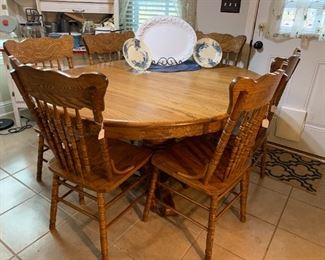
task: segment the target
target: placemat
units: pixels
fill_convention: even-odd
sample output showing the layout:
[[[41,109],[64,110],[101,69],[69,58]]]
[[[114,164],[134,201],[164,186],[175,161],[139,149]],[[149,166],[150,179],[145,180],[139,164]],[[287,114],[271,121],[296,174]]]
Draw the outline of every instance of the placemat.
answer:
[[[185,61],[185,62],[180,64],[168,66],[165,66],[153,64],[150,66],[148,70],[152,72],[162,72],[166,73],[173,72],[192,71],[195,71],[201,69],[201,66],[194,62],[195,61],[188,60],[190,61]]]

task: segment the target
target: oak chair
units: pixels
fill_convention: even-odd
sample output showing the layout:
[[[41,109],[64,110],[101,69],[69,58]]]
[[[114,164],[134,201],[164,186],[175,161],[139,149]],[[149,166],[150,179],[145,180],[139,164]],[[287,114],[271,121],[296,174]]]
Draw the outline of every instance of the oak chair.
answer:
[[[13,40],[9,40],[4,43],[4,49],[8,56],[13,56],[21,63],[28,64],[32,64],[36,66],[40,66],[44,68],[52,68],[60,70],[64,69],[66,67],[73,68],[73,37],[69,35],[68,36],[64,36],[58,39],[49,38],[45,37],[41,38],[31,38],[18,42]],[[43,156],[44,152],[48,150],[48,145],[44,143],[44,138],[38,128],[34,128],[39,135],[38,153],[37,166],[37,173],[36,175],[37,181],[41,181],[42,175],[42,171],[43,161],[48,162]],[[19,108],[14,107],[15,110]],[[16,114],[19,114],[18,110]]]
[[[94,64],[94,58],[100,62],[105,62],[110,61],[116,59],[122,59],[122,48],[125,41],[129,39],[134,37],[134,33],[130,31],[127,32],[117,33],[116,32],[93,35],[87,34],[83,36],[83,40],[86,47],[89,59],[89,64]]]
[[[283,93],[289,81],[297,67],[300,61],[300,52],[293,55],[287,58],[276,57],[271,64],[270,68],[270,72],[273,72],[279,69],[283,69],[288,76],[282,80],[277,89],[272,99],[270,108],[268,112],[268,119],[270,123],[274,115],[274,112],[279,103]],[[267,151],[267,129],[262,127],[261,127],[256,138],[254,149],[254,152],[261,147],[261,163],[260,176],[263,177],[265,176],[266,159]]]
[[[270,102],[281,80],[285,76],[283,70],[273,73],[266,74],[255,81],[248,78],[238,78],[231,83],[229,88],[230,100],[228,111],[229,117],[219,140],[211,139],[204,136],[183,139],[165,150],[159,151],[154,154],[151,161],[154,168],[143,216],[143,221],[147,220],[150,207],[154,201],[155,190],[157,185],[193,203],[209,212],[208,227],[202,224],[156,198],[156,202],[182,216],[207,231],[205,258],[211,260],[216,221],[217,217],[221,216],[233,203],[236,199],[240,197],[240,219],[243,223],[246,218],[246,206],[249,178],[251,152],[254,145],[254,141],[262,121],[266,116]],[[158,178],[160,170],[182,183],[206,194],[210,197],[210,206],[204,206],[164,183],[160,182]],[[229,191],[236,196],[217,213],[218,203]],[[239,122],[240,127],[236,137],[232,134]],[[240,183],[240,193],[232,190]]]
[[[221,62],[221,64],[237,66],[237,64],[241,56],[242,50],[244,45],[246,41],[246,36],[244,35],[235,36],[228,34],[223,34],[214,32],[205,34],[201,31],[197,31],[196,33],[197,37],[198,40],[202,38],[211,38],[215,40],[219,43],[221,47],[223,52],[223,56]]]
[[[105,193],[115,190],[132,176],[150,160],[151,152],[148,148],[142,148],[117,140],[109,139],[103,127],[103,120],[102,113],[105,108],[104,97],[109,80],[101,73],[84,73],[77,77],[73,77],[58,71],[39,69],[26,65],[20,65],[13,59],[14,70],[12,74],[30,110],[35,117],[42,133],[54,154],[54,158],[49,163],[49,167],[53,174],[51,202],[50,229],[55,229],[57,210],[57,204],[61,202],[98,221],[99,227],[102,259],[109,259],[107,232],[107,228],[128,210],[145,195],[145,191],[136,197],[127,208],[122,211],[118,216],[108,223],[106,217],[106,210],[130,190],[142,183],[146,179],[147,173],[133,181],[117,195],[109,201],[105,201]],[[97,202],[98,208],[97,214],[73,204],[65,199],[73,190]],[[80,109],[88,109],[92,114],[94,119],[83,119],[80,115]],[[70,190],[59,197],[59,189],[62,184]],[[85,189],[93,191],[96,195],[86,192]]]

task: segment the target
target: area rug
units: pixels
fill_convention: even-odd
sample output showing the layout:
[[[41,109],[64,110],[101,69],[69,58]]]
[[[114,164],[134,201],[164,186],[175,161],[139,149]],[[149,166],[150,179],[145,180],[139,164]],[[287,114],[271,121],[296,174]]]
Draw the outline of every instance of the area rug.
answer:
[[[311,193],[316,193],[322,178],[322,174],[325,174],[325,163],[318,160],[314,159],[281,149],[276,147],[268,146],[267,150],[266,169],[265,174],[274,179],[284,182],[293,186],[304,190]],[[258,160],[255,166],[255,171],[260,172],[260,158],[261,152],[257,151],[254,156],[254,160]]]

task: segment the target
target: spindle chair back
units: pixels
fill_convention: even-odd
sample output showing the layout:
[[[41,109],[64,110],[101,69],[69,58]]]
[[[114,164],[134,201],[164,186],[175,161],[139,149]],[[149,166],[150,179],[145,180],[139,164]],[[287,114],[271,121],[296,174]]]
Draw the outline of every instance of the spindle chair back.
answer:
[[[98,35],[84,35],[83,38],[87,51],[89,59],[89,64],[94,64],[95,61],[102,62],[107,62],[118,59],[122,59],[122,48],[125,41],[129,39],[134,37],[134,33],[130,31],[126,32],[118,33],[117,32],[97,34]]]

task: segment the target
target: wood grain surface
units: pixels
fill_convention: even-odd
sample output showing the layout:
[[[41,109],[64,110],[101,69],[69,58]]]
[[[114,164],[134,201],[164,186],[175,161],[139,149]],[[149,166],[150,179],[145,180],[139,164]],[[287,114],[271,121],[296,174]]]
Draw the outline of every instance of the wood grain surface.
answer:
[[[138,73],[134,71],[123,61],[110,62],[72,69],[65,72],[75,76],[81,73],[94,71],[103,73],[108,78],[110,83],[105,96],[105,110],[103,114],[105,127],[109,129],[110,136],[116,138],[125,138],[133,140],[144,139],[164,139],[188,136],[193,136],[216,131],[222,129],[228,115],[227,110],[229,103],[229,84],[235,77],[249,77],[256,79],[259,75],[248,70],[230,66],[221,68],[203,69],[193,72],[162,73],[152,72]],[[82,109],[81,116],[91,118],[91,112]]]

